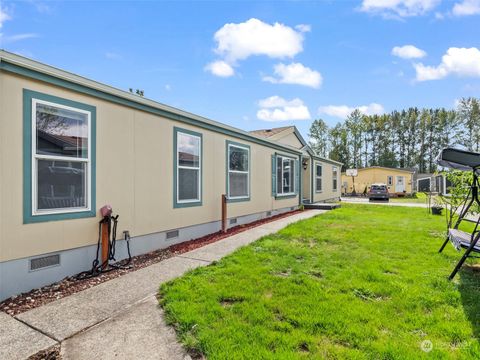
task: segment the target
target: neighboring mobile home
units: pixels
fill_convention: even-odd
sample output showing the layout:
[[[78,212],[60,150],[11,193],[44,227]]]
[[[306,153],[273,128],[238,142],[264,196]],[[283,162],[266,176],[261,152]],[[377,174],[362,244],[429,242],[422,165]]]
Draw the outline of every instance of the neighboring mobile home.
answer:
[[[358,175],[354,178],[345,174],[347,173],[342,173],[342,193],[350,194],[353,193],[354,185],[356,194],[361,194],[368,190],[371,185],[375,183],[383,183],[387,185],[390,194],[402,196],[403,195],[410,195],[412,192],[413,177],[414,171],[409,169],[383,167],[379,166],[372,166],[370,167],[358,169]]]
[[[453,184],[446,178],[445,174],[419,173],[415,173],[413,179],[413,191],[417,192],[421,192],[445,194],[449,193],[449,187]]]
[[[221,227],[221,195],[227,194],[229,223],[239,225],[298,208],[302,203],[302,196],[309,202],[321,201],[338,198],[341,164],[315,156],[293,126],[277,139],[244,131],[144,98],[8,52],[0,52],[0,299],[47,284],[88,269],[96,255],[99,216],[98,209],[105,204],[111,204],[115,214],[120,214],[118,234],[129,230],[133,256],[219,231]],[[117,261],[126,257],[125,241],[118,241]]]

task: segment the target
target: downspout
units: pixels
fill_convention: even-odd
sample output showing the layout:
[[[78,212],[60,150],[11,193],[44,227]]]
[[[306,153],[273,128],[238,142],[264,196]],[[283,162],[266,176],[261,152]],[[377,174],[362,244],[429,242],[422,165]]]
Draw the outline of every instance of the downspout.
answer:
[[[314,194],[313,192],[314,188],[313,183],[313,179],[314,161],[313,156],[310,156],[310,180],[309,178],[310,184],[310,203],[313,204],[314,202]],[[323,177],[323,174],[322,175]]]
[[[299,163],[298,167],[299,175],[299,206],[302,206],[303,202],[303,164],[302,166],[303,159],[303,155],[299,155]]]

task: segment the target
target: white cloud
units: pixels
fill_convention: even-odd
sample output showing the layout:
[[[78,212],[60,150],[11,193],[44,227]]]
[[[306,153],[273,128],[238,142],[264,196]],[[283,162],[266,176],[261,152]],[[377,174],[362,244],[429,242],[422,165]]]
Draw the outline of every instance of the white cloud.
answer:
[[[6,9],[5,9],[0,6],[0,28],[2,28],[3,23],[6,21],[11,19],[10,15],[6,12]]]
[[[235,72],[234,71],[233,67],[231,65],[224,61],[219,60],[208,64],[205,66],[205,70],[210,72],[215,75],[221,77],[228,77],[233,76]]]
[[[301,25],[303,30],[297,31],[290,27],[279,23],[275,23],[271,25],[254,18],[251,18],[245,22],[236,24],[232,23],[226,24],[214,34],[214,38],[217,43],[215,51],[218,55],[222,56],[228,63],[234,63],[238,60],[242,60],[254,55],[265,55],[272,58],[279,58],[292,57],[299,53],[303,50],[303,32],[306,28],[306,25]]]
[[[33,38],[35,38],[39,37],[39,35],[34,33],[28,33],[12,35],[5,35],[1,33],[0,34],[0,41],[5,44],[9,43],[13,43],[15,42]]]
[[[105,52],[104,56],[108,59],[111,60],[118,60],[122,58],[123,57],[119,54],[114,52]]]
[[[311,30],[311,25],[305,24],[298,24],[300,25],[296,25],[295,28],[296,29],[301,32],[305,33],[306,32],[310,32]]]
[[[444,78],[449,75],[456,75],[462,77],[480,77],[480,50],[477,48],[459,48],[453,47],[448,49],[446,54],[442,56],[442,62],[437,66],[427,66],[421,63],[416,64],[414,65],[416,72],[416,80],[421,81],[436,80]]]
[[[335,105],[321,106],[318,110],[320,114],[325,114],[330,116],[339,118],[344,119],[348,117],[354,110],[358,109],[361,113],[366,115],[383,114],[385,111],[384,107],[380,104],[376,103],[371,103],[368,105],[364,105],[355,107],[351,107],[346,105]]]
[[[387,18],[392,18],[416,16],[423,15],[435,8],[439,4],[440,0],[363,0],[359,11],[380,15]]]
[[[392,49],[391,54],[398,57],[406,59],[421,58],[426,56],[428,54],[423,50],[418,48],[412,45],[405,45],[400,47],[396,46]]]
[[[292,63],[288,65],[281,63],[274,65],[274,72],[277,77],[267,76],[263,77],[263,81],[267,81],[272,83],[291,84],[295,84],[307,86],[315,88],[319,88],[322,83],[322,75],[317,71],[311,69],[307,67],[300,63]]]
[[[453,8],[452,11],[453,15],[458,16],[464,16],[475,15],[480,14],[480,0],[464,0],[461,2],[455,3]]]
[[[257,113],[257,118],[261,120],[273,122],[278,121],[301,120],[307,120],[311,118],[308,108],[304,104],[302,100],[297,98],[290,100],[285,100],[284,98],[277,96],[273,96],[263,99],[258,102],[260,109]]]

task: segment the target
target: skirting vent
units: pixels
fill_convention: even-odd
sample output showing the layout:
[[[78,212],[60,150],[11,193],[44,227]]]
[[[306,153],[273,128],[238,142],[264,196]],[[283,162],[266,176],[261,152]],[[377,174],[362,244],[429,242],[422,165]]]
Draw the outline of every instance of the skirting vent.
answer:
[[[237,222],[237,218],[231,218],[229,222],[230,224],[230,225],[238,223]]]
[[[166,238],[167,240],[177,238],[179,235],[179,230],[173,230],[166,233]]]
[[[272,215],[272,212],[271,211],[267,211],[266,214],[267,218],[268,217]]]
[[[60,265],[60,254],[56,254],[52,255],[47,256],[30,259],[30,271],[33,271]]]

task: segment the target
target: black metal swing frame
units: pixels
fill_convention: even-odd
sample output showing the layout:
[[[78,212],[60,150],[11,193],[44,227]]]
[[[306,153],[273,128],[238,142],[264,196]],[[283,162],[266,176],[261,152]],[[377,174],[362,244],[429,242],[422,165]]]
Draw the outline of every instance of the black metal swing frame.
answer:
[[[450,240],[457,250],[466,249],[462,257],[456,265],[449,277],[449,280],[452,280],[468,258],[479,257],[471,254],[473,252],[479,253],[480,249],[477,245],[480,238],[480,215],[475,221],[466,217],[472,205],[477,204],[480,208],[479,189],[480,183],[478,174],[480,171],[480,164],[473,162],[466,162],[466,163],[448,160],[445,160],[444,157],[448,159],[448,153],[464,154],[468,156],[477,156],[480,160],[480,154],[468,152],[460,150],[446,148],[440,153],[438,161],[440,165],[446,166],[461,170],[468,170],[473,172],[473,178],[469,190],[461,209],[460,214],[453,227],[448,229],[448,233],[446,239],[439,250],[440,254]],[[475,223],[474,231],[469,235],[459,230],[458,229],[462,221],[466,221]]]

